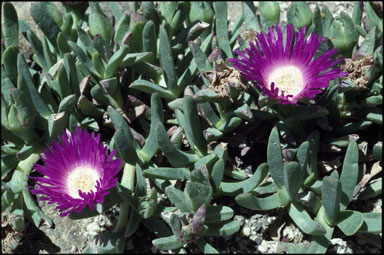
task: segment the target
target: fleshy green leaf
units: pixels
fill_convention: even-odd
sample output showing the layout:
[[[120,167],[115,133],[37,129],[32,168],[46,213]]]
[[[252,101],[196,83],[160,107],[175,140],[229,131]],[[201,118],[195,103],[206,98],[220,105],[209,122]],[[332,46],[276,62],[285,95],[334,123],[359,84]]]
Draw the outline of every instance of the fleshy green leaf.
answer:
[[[302,180],[301,173],[300,165],[296,162],[290,162],[284,166],[284,180],[285,186],[289,195],[289,196],[292,201],[295,197],[300,188],[302,183],[299,181]]]
[[[167,86],[167,87],[172,93],[176,93],[177,85],[177,75],[175,71],[174,61],[169,39],[168,35],[164,27],[162,26],[161,26],[159,31],[160,49],[160,63],[162,68],[164,72],[164,76]]]
[[[300,203],[293,201],[289,206],[288,208],[290,217],[303,232],[310,235],[317,236],[321,236],[325,234],[326,232],[325,228],[319,223],[312,220],[309,214],[308,214]]]
[[[188,200],[185,194],[185,193],[173,187],[168,187],[165,191],[166,194],[171,202],[182,212],[187,212],[192,213],[194,212],[192,206],[189,199]]]
[[[333,232],[335,228],[328,226],[328,225],[325,221],[325,214],[324,209],[325,208],[321,207],[318,212],[317,216],[316,217],[316,221],[323,226],[326,231],[325,235],[321,235],[313,236],[312,239],[311,244],[309,248],[306,252],[309,253],[326,253],[326,252],[331,240]]]
[[[278,23],[280,19],[280,7],[278,3],[273,1],[266,1],[264,2],[260,2],[259,5],[259,10],[263,19],[268,27],[276,25],[276,23]]]
[[[225,53],[228,58],[234,57],[233,56],[232,50],[229,43],[228,31],[227,12],[227,3],[223,1],[224,2],[214,2],[214,9],[216,16],[216,30],[219,46]]]
[[[312,12],[310,6],[305,2],[292,2],[292,4],[288,7],[287,12],[287,19],[288,23],[291,23],[297,29],[298,29],[304,26],[308,27],[311,25],[312,21]]]
[[[139,156],[145,161],[147,162],[152,158],[159,148],[156,137],[156,125],[159,120],[163,123],[164,120],[162,103],[160,97],[161,96],[157,93],[153,93],[151,97],[151,122],[150,131],[147,139],[146,140],[145,144],[141,151],[139,152]]]
[[[166,180],[183,180],[189,177],[189,170],[186,168],[173,168],[161,167],[157,167],[155,168],[149,168],[145,170],[144,169],[143,175],[144,177],[151,178],[156,178]]]
[[[22,54],[20,53],[19,52],[17,61],[18,69],[21,74],[25,80],[27,87],[28,87],[29,95],[34,106],[34,107],[37,111],[43,118],[48,119],[51,114],[51,112],[39,94],[36,88],[34,81],[30,75],[28,66]]]
[[[357,144],[355,140],[350,140],[349,146],[348,146],[347,150],[343,164],[342,171],[340,178],[341,186],[341,199],[340,210],[344,210],[347,207],[351,200],[356,186],[359,173],[359,168],[358,164],[359,160],[358,152],[358,148]]]
[[[279,135],[277,127],[274,127],[271,132],[268,142],[267,153],[267,160],[269,167],[271,175],[276,185],[283,189],[284,186],[284,167],[282,155],[280,146],[280,142]]]
[[[274,209],[280,206],[280,204],[277,198],[277,193],[274,194],[266,197],[260,198],[259,198],[255,196],[251,193],[244,193],[244,194],[237,195],[235,199],[237,204],[248,209],[255,210],[269,210]]]
[[[170,91],[158,85],[148,81],[144,80],[135,80],[130,86],[130,88],[138,89],[139,90],[150,94],[153,93],[157,92],[162,97],[166,99],[171,100],[175,98],[174,94]]]
[[[240,228],[241,225],[239,221],[232,221],[230,222],[208,223],[206,225],[208,228],[205,233],[205,235],[210,236],[228,236],[232,235],[237,232]]]
[[[114,42],[120,44],[118,45],[122,45],[124,43],[123,41],[126,34],[129,30],[130,24],[130,16],[123,14],[123,15],[119,20],[115,27],[116,30],[114,36]],[[110,3],[111,5],[111,2]]]
[[[51,43],[53,46],[57,46],[56,42],[58,34],[62,31],[51,16],[49,12],[45,3],[41,2],[36,2],[31,4],[30,11],[33,18],[36,23]]]
[[[202,133],[201,127],[197,110],[196,105],[192,97],[190,96],[185,96],[184,99],[184,115],[185,129],[185,133],[190,144],[193,149],[196,145],[196,148],[199,152],[203,156],[207,154],[207,146]]]
[[[91,35],[94,36],[99,33],[109,45],[111,37],[112,31],[112,26],[108,18],[101,9],[99,3],[91,2],[89,2],[90,7],[91,11],[89,15],[89,30]]]
[[[324,177],[323,181],[322,190],[322,199],[325,213],[327,218],[332,225],[336,223],[336,220],[340,210],[341,185],[342,185],[340,181],[332,177],[328,176]]]
[[[169,161],[173,167],[184,167],[189,165],[195,162],[200,158],[194,154],[188,153],[180,150],[173,146],[169,140],[165,129],[162,123],[158,122],[156,130],[156,133],[157,141],[161,150],[166,156]]]
[[[112,78],[115,74],[124,57],[125,57],[129,50],[129,47],[126,45],[122,45],[122,46],[109,60],[105,69],[104,78],[107,79]]]
[[[2,64],[4,67],[6,76],[8,77],[11,82],[13,86],[11,87],[16,87],[17,85],[17,78],[18,74],[17,63],[17,56],[19,52],[18,46],[10,46],[5,49],[5,50],[2,57]],[[1,85],[2,93],[5,94],[9,93],[9,91],[3,87],[5,87],[4,82],[3,80],[2,82],[2,86]]]
[[[259,19],[257,15],[256,17],[256,9],[253,2],[251,1],[243,1],[242,4],[243,13],[244,17],[244,21],[245,29],[249,30],[251,29],[255,32],[261,32],[261,29]]]
[[[19,31],[19,26],[17,13],[14,7],[11,3],[6,2],[2,4],[2,13],[4,17],[4,43],[6,48],[11,47],[9,46],[14,46],[18,47]]]
[[[382,231],[382,212],[369,212],[367,213],[362,213],[363,219],[364,221],[362,225],[358,231],[360,232],[371,233],[381,233]]]
[[[249,192],[258,186],[265,178],[268,173],[268,164],[264,163],[259,165],[254,174],[249,178],[240,182],[221,182],[221,189],[220,193],[224,195],[236,195]]]
[[[338,216],[337,219],[337,225],[343,233],[347,236],[351,236],[355,234],[360,228],[363,224],[364,223],[363,214],[357,211],[347,210],[345,211],[341,211]]]
[[[210,222],[224,221],[227,220],[231,219],[233,216],[234,212],[230,207],[224,206],[215,206],[207,205],[206,207],[206,211],[205,222],[209,223]]]
[[[152,243],[156,248],[163,250],[173,250],[181,248],[184,244],[184,243],[176,239],[176,237],[172,235],[173,236],[158,238],[153,240]]]

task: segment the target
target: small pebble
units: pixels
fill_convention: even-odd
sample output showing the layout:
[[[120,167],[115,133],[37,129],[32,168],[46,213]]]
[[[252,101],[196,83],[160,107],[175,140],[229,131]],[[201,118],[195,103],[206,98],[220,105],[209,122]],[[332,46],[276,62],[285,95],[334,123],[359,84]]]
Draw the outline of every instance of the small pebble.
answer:
[[[266,253],[268,250],[268,246],[266,241],[264,239],[258,247],[257,246],[258,251],[262,253]]]
[[[95,232],[99,232],[100,230],[100,226],[96,223],[98,222],[94,222],[90,224],[86,227],[86,228],[88,232],[93,232],[91,231]]]
[[[245,226],[242,230],[242,234],[247,237],[251,234],[251,229],[250,228],[246,226],[246,228]]]
[[[342,246],[344,241],[340,238],[334,238],[330,240],[330,241],[332,245],[337,245]]]
[[[254,232],[259,232],[262,227],[262,225],[258,222],[257,221],[253,229]]]
[[[245,221],[244,216],[240,215],[235,215],[233,219],[239,221],[241,225],[243,225]]]
[[[77,253],[78,250],[76,246],[72,246],[71,251],[71,253]]]
[[[294,239],[295,235],[295,232],[291,226],[288,226],[284,228],[283,232],[283,236],[287,237],[290,241]]]
[[[262,242],[264,240],[260,237],[256,237],[255,241],[259,246]]]
[[[251,219],[255,219],[260,218],[264,215],[260,214],[253,214],[255,215],[251,216]]]
[[[252,241],[255,241],[257,237],[256,235],[252,235],[248,238]]]

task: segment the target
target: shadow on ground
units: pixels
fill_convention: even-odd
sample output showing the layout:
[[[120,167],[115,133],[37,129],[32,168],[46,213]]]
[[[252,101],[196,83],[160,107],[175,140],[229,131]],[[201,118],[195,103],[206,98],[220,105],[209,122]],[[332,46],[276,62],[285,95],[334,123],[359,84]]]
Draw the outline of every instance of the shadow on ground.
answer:
[[[28,224],[25,234],[22,240],[21,239],[21,244],[18,246],[14,252],[16,254],[38,254],[42,252],[39,252],[44,250],[49,254],[55,254],[60,252],[60,247],[56,246],[45,233],[31,224]]]

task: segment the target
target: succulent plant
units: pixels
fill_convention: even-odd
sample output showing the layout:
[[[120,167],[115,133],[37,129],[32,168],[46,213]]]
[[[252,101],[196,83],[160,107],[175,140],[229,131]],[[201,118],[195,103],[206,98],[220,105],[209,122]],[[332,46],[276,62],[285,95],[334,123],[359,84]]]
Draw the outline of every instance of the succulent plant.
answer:
[[[42,221],[53,223],[41,210],[32,194],[43,193],[50,202],[57,202],[62,215],[74,220],[95,216],[106,212],[113,207],[120,207],[118,221],[113,231],[103,233],[87,244],[84,253],[124,253],[126,240],[142,225],[157,235],[152,244],[160,250],[174,250],[181,253],[196,245],[203,253],[220,253],[208,240],[208,236],[231,236],[240,229],[240,222],[233,219],[234,209],[226,205],[216,205],[216,199],[225,196],[245,208],[259,211],[285,207],[294,223],[312,239],[310,245],[278,242],[277,252],[310,252],[325,253],[336,226],[347,236],[360,232],[381,233],[381,213],[356,211],[350,208],[356,199],[368,199],[381,194],[382,179],[376,175],[373,165],[382,163],[382,6],[372,2],[355,2],[352,17],[342,12],[335,18],[325,5],[311,10],[306,2],[293,2],[288,8],[286,22],[282,20],[279,3],[263,1],[257,9],[252,2],[242,2],[242,13],[230,26],[226,2],[132,2],[126,11],[116,2],[108,3],[111,15],[107,15],[99,3],[63,2],[61,12],[54,3],[37,2],[30,5],[30,14],[44,36],[38,37],[26,22],[18,19],[15,9],[11,3],[2,3],[4,18],[1,43],[2,59],[2,93],[1,97],[2,125],[2,211],[9,207],[14,228],[22,233],[25,229],[25,218],[38,228]],[[285,78],[269,69],[268,63],[276,59],[293,62],[290,68],[281,70],[281,66],[271,66],[285,72]],[[306,89],[297,90],[294,65],[299,65],[308,83]],[[18,48],[20,31],[32,47],[32,56],[24,56]],[[50,172],[61,159],[69,164],[80,161],[86,165],[81,174],[73,167],[56,166],[60,173]],[[58,197],[53,187],[58,181],[63,189],[64,178],[69,183],[68,194]],[[250,172],[236,161],[236,150],[242,158],[253,157]],[[69,143],[80,133],[86,137],[78,150]],[[76,186],[72,172],[88,181]],[[103,169],[103,177],[96,180],[95,169]],[[169,203],[165,206],[159,194],[164,194]],[[53,153],[66,151],[72,156],[58,155]],[[68,198],[76,199],[71,203],[62,202]],[[124,169],[118,172],[121,161]],[[89,148],[89,155],[81,156]]]

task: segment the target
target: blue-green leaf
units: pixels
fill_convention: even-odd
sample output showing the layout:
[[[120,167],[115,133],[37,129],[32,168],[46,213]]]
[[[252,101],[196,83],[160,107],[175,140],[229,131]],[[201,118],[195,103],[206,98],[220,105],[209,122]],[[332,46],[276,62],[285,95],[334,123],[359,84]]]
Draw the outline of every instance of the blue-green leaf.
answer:
[[[357,144],[355,140],[350,140],[349,146],[348,146],[347,150],[343,164],[342,171],[340,178],[341,186],[341,200],[340,209],[343,210],[347,207],[351,200],[356,186],[359,173],[359,168],[358,164],[359,160],[358,152],[358,148]]]
[[[267,160],[269,167],[271,175],[277,186],[281,188],[285,187],[284,186],[284,167],[282,155],[280,146],[280,142],[279,135],[277,127],[274,127],[271,132],[268,142],[267,153]]]

